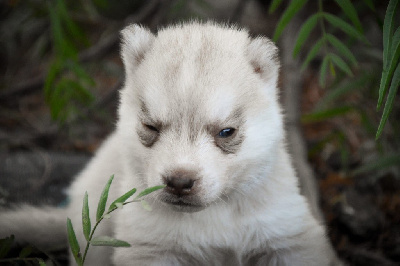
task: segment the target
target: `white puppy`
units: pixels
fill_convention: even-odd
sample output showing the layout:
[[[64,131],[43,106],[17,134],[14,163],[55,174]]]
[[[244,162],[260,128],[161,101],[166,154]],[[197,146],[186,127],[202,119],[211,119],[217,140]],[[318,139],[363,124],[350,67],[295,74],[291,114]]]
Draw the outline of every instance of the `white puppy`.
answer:
[[[84,192],[88,191],[91,210],[93,214],[102,189],[111,174],[115,174],[114,183],[111,187],[110,199],[114,199],[134,187],[140,189],[165,183],[165,188],[149,195],[147,199],[153,209],[152,213],[142,209],[140,204],[130,204],[112,214],[112,218],[99,228],[98,235],[109,235],[129,242],[133,247],[115,249],[103,247],[91,247],[87,261],[89,265],[216,265],[328,265],[329,247],[323,227],[315,220],[304,197],[299,194],[298,181],[285,146],[285,136],[282,117],[277,94],[277,82],[279,67],[276,46],[265,37],[251,38],[246,30],[209,23],[192,23],[164,28],[154,35],[143,27],[132,25],[123,30],[122,56],[126,71],[125,85],[122,90],[117,129],[108,139],[88,166],[77,178],[69,191],[72,201],[67,214],[72,220],[82,248],[85,242],[81,230],[81,209]]]

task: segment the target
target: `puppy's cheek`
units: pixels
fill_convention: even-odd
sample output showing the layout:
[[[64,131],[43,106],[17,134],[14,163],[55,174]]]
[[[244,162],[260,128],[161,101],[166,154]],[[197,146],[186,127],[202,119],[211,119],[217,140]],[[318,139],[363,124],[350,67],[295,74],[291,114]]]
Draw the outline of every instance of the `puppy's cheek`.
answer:
[[[225,185],[226,185],[226,179],[223,173],[218,168],[214,167],[209,167],[215,169],[207,169],[201,181],[201,184],[199,188],[199,194],[203,200],[207,202],[211,202],[217,199],[223,194]],[[221,164],[222,168],[224,167]]]

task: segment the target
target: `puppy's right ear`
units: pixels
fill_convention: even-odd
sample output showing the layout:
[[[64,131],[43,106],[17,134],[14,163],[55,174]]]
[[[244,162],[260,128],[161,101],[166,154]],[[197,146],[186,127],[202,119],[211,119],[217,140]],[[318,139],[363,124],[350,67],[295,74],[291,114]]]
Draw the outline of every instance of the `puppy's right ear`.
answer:
[[[147,29],[143,27],[136,24],[133,24],[128,26],[121,31],[122,39],[121,54],[125,68],[127,73],[133,73],[136,68],[140,63],[143,59],[145,54],[150,48],[154,40],[155,36]]]

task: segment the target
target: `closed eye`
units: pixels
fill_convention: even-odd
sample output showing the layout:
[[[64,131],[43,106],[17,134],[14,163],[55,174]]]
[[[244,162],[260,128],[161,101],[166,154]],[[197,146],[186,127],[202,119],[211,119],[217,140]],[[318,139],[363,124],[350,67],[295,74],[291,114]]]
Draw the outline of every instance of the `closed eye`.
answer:
[[[235,129],[233,128],[226,128],[224,129],[223,129],[218,133],[217,137],[222,138],[227,138],[233,135],[235,131]]]
[[[159,133],[159,129],[156,127],[152,125],[147,124],[143,124],[144,127],[151,131]]]

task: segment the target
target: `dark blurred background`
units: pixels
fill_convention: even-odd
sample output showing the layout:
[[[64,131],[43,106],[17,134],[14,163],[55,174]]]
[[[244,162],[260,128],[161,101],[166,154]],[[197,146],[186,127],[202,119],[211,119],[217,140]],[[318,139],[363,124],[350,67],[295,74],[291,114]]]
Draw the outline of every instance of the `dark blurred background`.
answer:
[[[339,1],[197,0],[77,0],[73,1],[51,0],[0,0],[0,207],[9,207],[22,202],[38,205],[48,204],[62,206],[67,202],[65,191],[75,174],[80,171],[115,125],[118,102],[118,90],[123,83],[124,72],[119,53],[119,30],[131,23],[140,23],[155,32],[164,25],[196,19],[232,23],[248,28],[253,36],[262,35],[276,39],[282,61],[280,83],[282,103],[286,114],[289,143],[295,164],[299,172],[303,191],[316,206],[320,206],[332,242],[339,256],[350,265],[400,265],[400,177],[399,98],[396,92],[387,98],[384,93],[382,106],[392,102],[387,122],[376,140],[383,108],[376,110],[384,60],[383,43],[395,33],[389,31],[389,37],[384,37],[385,15],[389,1],[358,0],[350,1]],[[398,10],[392,23],[395,30],[399,22]],[[398,84],[393,77],[391,89]]]

